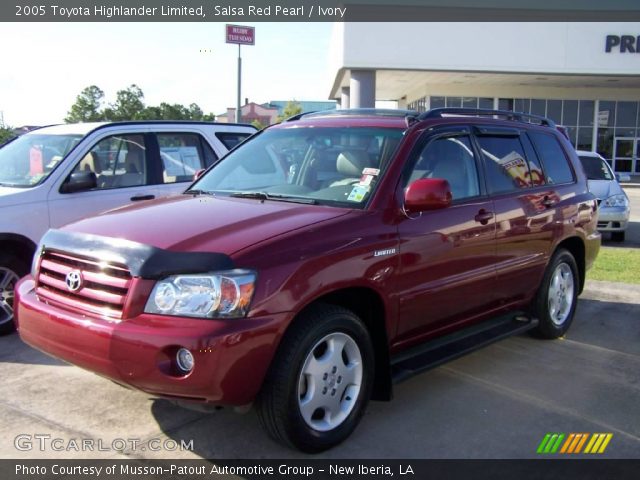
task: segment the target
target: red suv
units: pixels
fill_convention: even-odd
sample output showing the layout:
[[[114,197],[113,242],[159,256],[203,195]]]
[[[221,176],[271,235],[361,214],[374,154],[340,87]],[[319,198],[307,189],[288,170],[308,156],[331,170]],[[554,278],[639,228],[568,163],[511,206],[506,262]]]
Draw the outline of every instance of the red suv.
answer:
[[[341,111],[301,115],[260,132],[207,171],[183,195],[116,210],[48,232],[39,245],[32,272],[18,284],[16,297],[18,329],[25,343],[120,383],[184,404],[245,406],[255,402],[264,427],[275,440],[311,453],[329,448],[344,440],[358,424],[369,399],[390,400],[393,383],[502,338],[528,330],[548,339],[562,336],[570,326],[585,277],[598,252],[597,205],[574,150],[549,119],[510,112],[482,110],[438,109],[424,113],[374,110]]]

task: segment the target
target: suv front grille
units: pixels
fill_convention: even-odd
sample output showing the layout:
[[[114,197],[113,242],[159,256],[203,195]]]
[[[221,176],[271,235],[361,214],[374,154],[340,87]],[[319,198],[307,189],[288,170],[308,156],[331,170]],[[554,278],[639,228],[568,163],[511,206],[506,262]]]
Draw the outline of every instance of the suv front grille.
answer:
[[[79,258],[69,254],[46,251],[42,256],[37,277],[36,293],[40,300],[71,310],[78,310],[99,316],[105,316],[114,319],[121,319],[126,298],[131,282],[131,275],[127,268],[123,266],[104,263],[94,259]],[[68,273],[75,272],[80,274],[81,282],[79,288],[74,291],[69,287],[66,280]]]

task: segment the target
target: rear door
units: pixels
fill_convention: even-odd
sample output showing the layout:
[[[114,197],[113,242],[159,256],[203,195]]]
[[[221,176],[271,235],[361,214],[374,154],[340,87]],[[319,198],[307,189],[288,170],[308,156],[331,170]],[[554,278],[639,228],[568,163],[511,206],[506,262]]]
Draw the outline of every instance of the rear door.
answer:
[[[473,145],[469,127],[448,127],[435,134],[426,134],[410,161],[403,180],[403,188],[419,178],[446,178],[452,187],[453,201],[449,208],[424,212],[420,215],[410,215],[399,224],[401,272],[398,276],[400,322],[398,331],[400,338],[416,340],[426,334],[433,334],[463,321],[471,321],[484,315],[495,306],[496,226],[493,203],[484,190],[479,160]]]
[[[560,200],[556,184],[550,182],[544,174],[540,160],[526,132],[516,128],[488,127],[475,129],[475,138],[484,161],[488,189],[493,198],[496,217],[497,263],[497,293],[502,306],[524,301],[534,294],[540,282],[554,236],[554,231],[563,225],[556,222],[556,206]]]

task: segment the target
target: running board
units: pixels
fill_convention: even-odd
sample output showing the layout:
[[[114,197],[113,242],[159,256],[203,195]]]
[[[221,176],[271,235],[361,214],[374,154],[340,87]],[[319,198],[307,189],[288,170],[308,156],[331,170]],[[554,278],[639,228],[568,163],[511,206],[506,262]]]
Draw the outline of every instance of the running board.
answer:
[[[392,378],[394,383],[398,383],[415,375],[472,352],[490,344],[513,335],[519,334],[536,327],[539,323],[537,319],[528,317],[522,312],[512,312],[507,315],[495,318],[472,326],[445,336],[434,339],[393,356],[391,360]]]

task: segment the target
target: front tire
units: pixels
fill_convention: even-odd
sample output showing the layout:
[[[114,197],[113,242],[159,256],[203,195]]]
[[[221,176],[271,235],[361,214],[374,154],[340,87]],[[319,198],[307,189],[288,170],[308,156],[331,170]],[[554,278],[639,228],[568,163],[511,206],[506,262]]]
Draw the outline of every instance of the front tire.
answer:
[[[374,369],[373,347],[369,333],[362,321],[351,311],[337,306],[327,305],[316,305],[296,319],[285,335],[265,380],[262,390],[257,400],[257,412],[262,425],[269,435],[278,442],[308,453],[316,453],[330,448],[340,443],[350,435],[360,421],[371,394]]]
[[[0,335],[7,335],[15,330],[14,317],[14,296],[15,286],[19,279],[28,273],[29,268],[27,264],[9,253],[0,253]]]
[[[539,336],[549,339],[554,339],[564,335],[572,323],[577,303],[579,285],[580,285],[579,273],[575,259],[568,250],[560,249],[553,256],[545,272],[542,282],[532,306],[532,314],[539,319],[539,324],[533,332]]]

